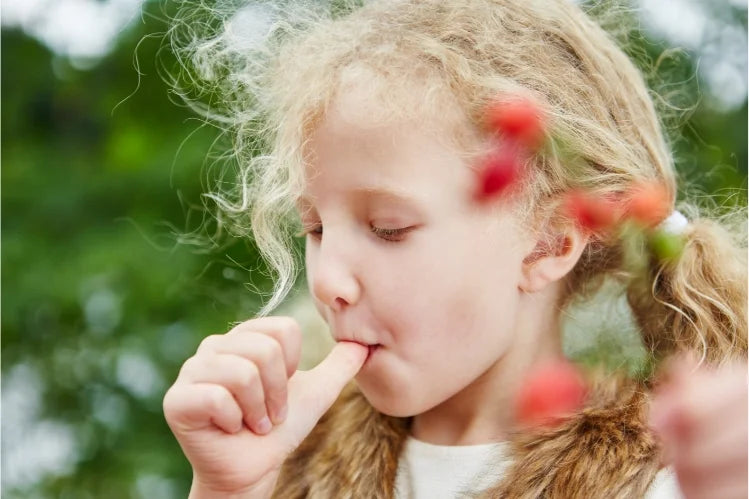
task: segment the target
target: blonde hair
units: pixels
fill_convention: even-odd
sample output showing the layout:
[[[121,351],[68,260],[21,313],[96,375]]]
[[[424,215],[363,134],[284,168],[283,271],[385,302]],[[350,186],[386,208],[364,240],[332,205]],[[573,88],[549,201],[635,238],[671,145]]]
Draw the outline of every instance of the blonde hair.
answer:
[[[550,149],[530,159],[534,174],[527,190],[526,216],[545,217],[555,211],[560,194],[579,186],[599,194],[623,193],[636,180],[658,180],[667,186],[673,206],[677,197],[677,181],[672,155],[653,99],[673,114],[681,111],[650,91],[641,73],[620,47],[627,39],[604,30],[629,17],[611,1],[596,6],[597,23],[569,0],[532,1],[488,0],[373,1],[362,5],[339,3],[331,12],[316,3],[249,4],[255,29],[241,38],[242,16],[213,9],[211,22],[195,16],[194,4],[178,16],[172,34],[174,49],[191,84],[200,83],[200,94],[182,94],[200,113],[225,127],[232,135],[237,179],[208,196],[218,204],[220,221],[237,234],[251,234],[259,251],[277,275],[272,296],[258,315],[267,315],[283,301],[295,282],[299,266],[291,235],[299,228],[294,205],[303,187],[304,144],[338,93],[351,83],[366,84],[381,111],[371,118],[375,123],[420,117],[424,126],[440,122],[446,104],[456,111],[455,136],[470,158],[468,129],[478,132],[486,104],[499,94],[527,94],[542,104],[555,134]],[[696,350],[712,363],[747,352],[745,229],[735,219],[719,221],[700,217],[697,205],[681,202],[678,207],[690,216],[685,249],[677,264],[667,266],[652,258],[645,282],[625,270],[621,242],[601,237],[593,239],[569,277],[561,305],[594,292],[605,277],[622,281],[646,347],[658,356],[681,350]],[[419,99],[406,90],[419,86]],[[570,168],[570,150],[575,158],[575,168]],[[554,154],[562,146],[567,154]]]

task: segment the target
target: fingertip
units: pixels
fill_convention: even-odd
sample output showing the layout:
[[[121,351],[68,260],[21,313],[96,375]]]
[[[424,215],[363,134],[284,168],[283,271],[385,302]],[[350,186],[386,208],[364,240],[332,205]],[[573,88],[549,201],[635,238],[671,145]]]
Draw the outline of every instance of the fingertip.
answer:
[[[264,435],[270,432],[273,426],[268,416],[264,416],[260,421],[256,423],[255,428],[258,434]]]
[[[245,428],[247,428],[247,427],[244,422],[245,421],[239,420],[236,424],[234,428],[233,427],[230,433],[235,434],[239,433],[241,431]]]

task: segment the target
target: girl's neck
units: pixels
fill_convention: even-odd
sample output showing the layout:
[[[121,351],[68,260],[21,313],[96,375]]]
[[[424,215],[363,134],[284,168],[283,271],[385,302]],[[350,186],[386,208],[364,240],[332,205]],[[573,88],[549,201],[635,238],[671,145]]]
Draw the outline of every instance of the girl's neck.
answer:
[[[555,306],[558,288],[551,286],[544,291],[522,296],[518,312],[518,319],[513,342],[506,353],[501,357],[485,372],[457,394],[426,412],[414,416],[411,425],[411,435],[418,440],[439,445],[473,445],[506,440],[508,431],[514,424],[514,408],[516,395],[528,371],[537,363],[562,357],[559,316]],[[549,312],[539,314],[540,310]]]

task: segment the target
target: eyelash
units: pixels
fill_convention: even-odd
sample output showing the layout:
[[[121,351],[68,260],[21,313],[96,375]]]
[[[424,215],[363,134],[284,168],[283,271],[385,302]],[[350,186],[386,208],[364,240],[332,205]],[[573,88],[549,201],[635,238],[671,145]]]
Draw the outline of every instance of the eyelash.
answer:
[[[408,232],[412,228],[408,227],[399,229],[386,229],[370,226],[370,231],[385,241],[390,242],[400,242],[402,239],[389,239],[389,237],[399,237]],[[313,227],[304,229],[304,230],[295,235],[298,237],[303,237],[310,234],[313,238],[318,239],[322,235],[315,232],[318,228],[322,229],[322,225],[318,225]]]

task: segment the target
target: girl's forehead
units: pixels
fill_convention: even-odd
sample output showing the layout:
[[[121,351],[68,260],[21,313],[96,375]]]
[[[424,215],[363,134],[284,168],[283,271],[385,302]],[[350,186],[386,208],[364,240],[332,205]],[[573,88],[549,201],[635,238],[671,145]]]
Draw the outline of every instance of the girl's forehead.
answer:
[[[338,127],[345,132],[350,129],[368,130],[388,127],[394,130],[410,128],[430,133],[462,146],[466,145],[466,137],[476,138],[479,127],[470,121],[469,114],[448,84],[433,71],[424,70],[402,75],[389,72],[385,74],[361,63],[352,63],[341,69],[332,90],[325,99],[325,105],[317,110],[314,130],[323,122],[329,127]]]
[[[396,160],[402,167],[397,168],[400,174],[408,173],[405,165],[415,163],[418,158],[439,159],[434,156],[458,158],[467,161],[477,158],[477,153],[483,150],[484,138],[474,131],[470,124],[460,122],[446,112],[442,117],[426,114],[413,113],[401,116],[393,115],[379,116],[377,112],[377,103],[355,94],[346,94],[336,100],[308,131],[304,145],[304,177],[310,181],[327,172],[326,166],[333,159],[343,158],[370,159],[373,164],[379,162],[382,167],[387,167],[389,160]],[[373,190],[380,182],[371,181]],[[378,175],[387,173],[381,170]],[[471,139],[465,140],[468,135]]]
[[[310,143],[311,153],[305,166],[302,199],[314,203],[316,197],[380,201],[395,204],[417,204],[441,191],[447,196],[447,189],[457,183],[465,166],[460,156],[440,139],[409,127],[365,129],[353,125],[349,128],[321,129]]]
[[[455,102],[443,105],[441,113],[422,102],[423,96],[418,95],[418,88],[398,90],[402,92],[413,92],[411,109],[393,109],[391,104],[379,90],[379,84],[359,83],[352,80],[338,89],[333,99],[317,117],[313,126],[308,131],[304,145],[303,184],[298,204],[316,205],[318,201],[326,201],[334,190],[341,199],[373,200],[409,206],[424,205],[435,199],[440,191],[445,196],[456,187],[468,192],[471,186],[466,183],[467,166],[475,157],[474,151],[455,138],[470,127],[455,109]],[[431,103],[439,104],[439,99]]]

